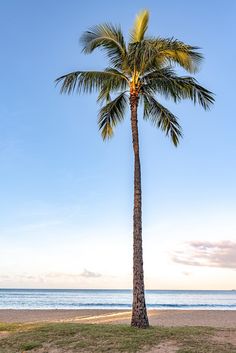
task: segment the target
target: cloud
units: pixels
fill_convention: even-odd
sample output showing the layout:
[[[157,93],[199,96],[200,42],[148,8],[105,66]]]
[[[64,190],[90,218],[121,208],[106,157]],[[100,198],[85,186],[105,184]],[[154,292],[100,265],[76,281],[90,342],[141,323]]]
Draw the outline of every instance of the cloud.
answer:
[[[228,241],[215,242],[203,241],[191,241],[183,244],[183,249],[179,250],[176,250],[172,256],[172,260],[176,263],[182,264],[190,266],[199,266],[212,267],[227,268],[236,269],[236,242]]]
[[[80,276],[88,278],[94,278],[101,277],[101,274],[99,273],[93,272],[86,269],[84,269],[84,270],[80,275]]]
[[[97,278],[102,276],[102,274],[90,271],[86,269],[84,269],[82,273],[66,273],[56,272],[45,274],[44,276],[48,278],[58,279],[62,279],[67,280],[67,279],[71,280],[81,278],[79,277],[93,278]]]
[[[54,281],[62,281],[66,282],[71,281],[78,281],[81,277],[88,278],[97,278],[102,276],[102,274],[90,271],[86,269],[81,273],[68,273],[56,272],[44,273],[33,275],[27,273],[15,274],[8,275],[0,273],[0,281],[18,281],[35,282]]]
[[[1,282],[6,283],[22,283],[20,282],[28,283],[26,282],[33,283],[44,282],[44,276],[37,275],[23,274],[11,274],[7,275],[3,274],[0,273],[0,285],[1,287]]]
[[[191,273],[187,271],[183,271],[182,274],[186,276],[190,276],[191,274]]]
[[[0,280],[8,280],[12,278],[8,275],[4,275],[0,274]]]

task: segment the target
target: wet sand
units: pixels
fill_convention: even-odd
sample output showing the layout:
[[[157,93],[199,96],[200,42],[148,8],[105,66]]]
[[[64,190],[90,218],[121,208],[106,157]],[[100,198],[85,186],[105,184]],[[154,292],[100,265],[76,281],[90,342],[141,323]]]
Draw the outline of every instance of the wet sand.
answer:
[[[0,322],[6,322],[10,323],[17,322],[27,323],[44,322],[66,322],[89,323],[113,323],[111,324],[120,323],[129,324],[130,320],[130,311],[112,310],[92,310],[94,309],[86,310],[63,310],[59,309],[49,310],[22,310],[4,309],[0,311]],[[170,327],[173,326],[207,326],[223,328],[236,328],[236,311],[206,310],[149,310],[149,319],[151,325],[158,325]]]

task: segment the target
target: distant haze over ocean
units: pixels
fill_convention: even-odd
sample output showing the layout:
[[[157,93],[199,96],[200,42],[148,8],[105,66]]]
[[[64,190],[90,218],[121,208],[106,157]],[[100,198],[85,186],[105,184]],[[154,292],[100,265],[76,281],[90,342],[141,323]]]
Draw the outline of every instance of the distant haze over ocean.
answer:
[[[0,309],[130,309],[132,301],[132,290],[116,290],[58,289],[0,289]],[[201,290],[146,290],[146,300],[148,308],[157,309],[197,309],[220,310],[236,310],[236,290],[229,291]]]

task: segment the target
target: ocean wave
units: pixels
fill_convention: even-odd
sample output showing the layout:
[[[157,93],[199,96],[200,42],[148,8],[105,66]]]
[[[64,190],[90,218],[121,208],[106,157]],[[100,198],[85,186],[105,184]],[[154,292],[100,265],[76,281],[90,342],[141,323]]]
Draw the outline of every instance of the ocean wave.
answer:
[[[204,303],[190,304],[180,303],[176,304],[172,303],[155,303],[155,304],[148,303],[146,304],[148,308],[236,308],[236,303],[234,304],[210,304]],[[63,307],[86,308],[90,307],[109,308],[113,307],[122,308],[131,308],[132,304],[122,303],[65,303],[57,304],[57,307]]]
[[[132,292],[129,290],[61,290],[13,289],[0,289],[0,308],[3,309],[89,309],[111,309],[118,310],[120,309],[127,310],[131,309],[132,297]],[[147,291],[146,301],[148,309],[189,310],[236,310],[236,291],[170,291]]]

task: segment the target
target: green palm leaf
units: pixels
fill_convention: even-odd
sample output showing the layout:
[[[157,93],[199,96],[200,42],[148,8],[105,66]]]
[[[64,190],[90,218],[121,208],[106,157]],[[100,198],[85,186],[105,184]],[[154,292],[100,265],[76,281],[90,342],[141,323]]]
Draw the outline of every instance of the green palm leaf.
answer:
[[[101,130],[102,138],[104,139],[111,138],[113,135],[113,131],[115,126],[124,119],[125,108],[127,107],[127,97],[125,91],[118,96],[118,97],[113,100],[109,102],[101,109],[99,113],[98,122],[99,130]]]
[[[102,102],[106,101],[107,102],[111,100],[111,94],[117,91],[117,87],[113,83],[111,79],[109,82],[105,81],[100,90],[97,100],[97,102]],[[126,86],[124,82],[124,84],[122,87],[122,89],[128,88],[129,80],[123,73],[116,69],[108,67],[105,71],[106,72],[119,76],[126,81]]]
[[[70,73],[60,77],[56,80],[56,84],[61,84],[61,93],[65,93],[70,94],[74,92],[75,90],[79,93],[83,92],[86,93],[90,93],[95,90],[100,90],[106,85],[111,86],[115,89],[125,89],[127,86],[127,80],[124,75],[120,75],[117,70],[117,72],[113,72],[108,69],[108,71],[78,71]]]
[[[152,95],[144,94],[143,98],[144,104],[144,119],[147,120],[149,119],[154,125],[164,131],[166,135],[170,137],[174,145],[177,146],[179,142],[179,138],[182,137],[182,133],[180,125],[179,125],[177,117],[171,113],[168,109],[161,105]]]
[[[94,51],[95,49],[100,48],[106,52],[109,59],[112,65],[117,68],[123,68],[127,65],[125,65],[127,54],[125,41],[121,30],[119,26],[115,26],[111,24],[105,24],[107,23],[95,26],[88,31],[87,31],[82,35],[80,40],[83,46],[83,52],[88,54]]]
[[[159,93],[163,95],[167,98],[172,98],[175,102],[184,99],[188,99],[193,100],[194,104],[198,103],[206,110],[210,108],[210,105],[214,103],[213,93],[198,84],[197,80],[191,77],[177,76],[172,69],[167,67],[156,71],[151,72],[146,75],[144,75],[142,79],[144,83],[143,90],[152,94]]]
[[[213,96],[213,93],[202,86],[198,84],[198,81],[192,77],[178,77],[180,78],[176,78],[176,85],[179,86],[181,98],[185,99],[189,99],[193,101],[195,105],[197,103],[202,106],[205,110],[209,110],[211,105],[213,104],[215,100]]]
[[[176,89],[176,85],[174,80],[176,76],[174,71],[169,67],[165,67],[149,72],[142,77],[142,84],[143,82],[142,90],[149,93],[154,95],[157,93],[159,93],[165,96],[166,99],[170,98],[174,100],[175,102],[181,99],[181,97],[179,94],[179,89]]]

